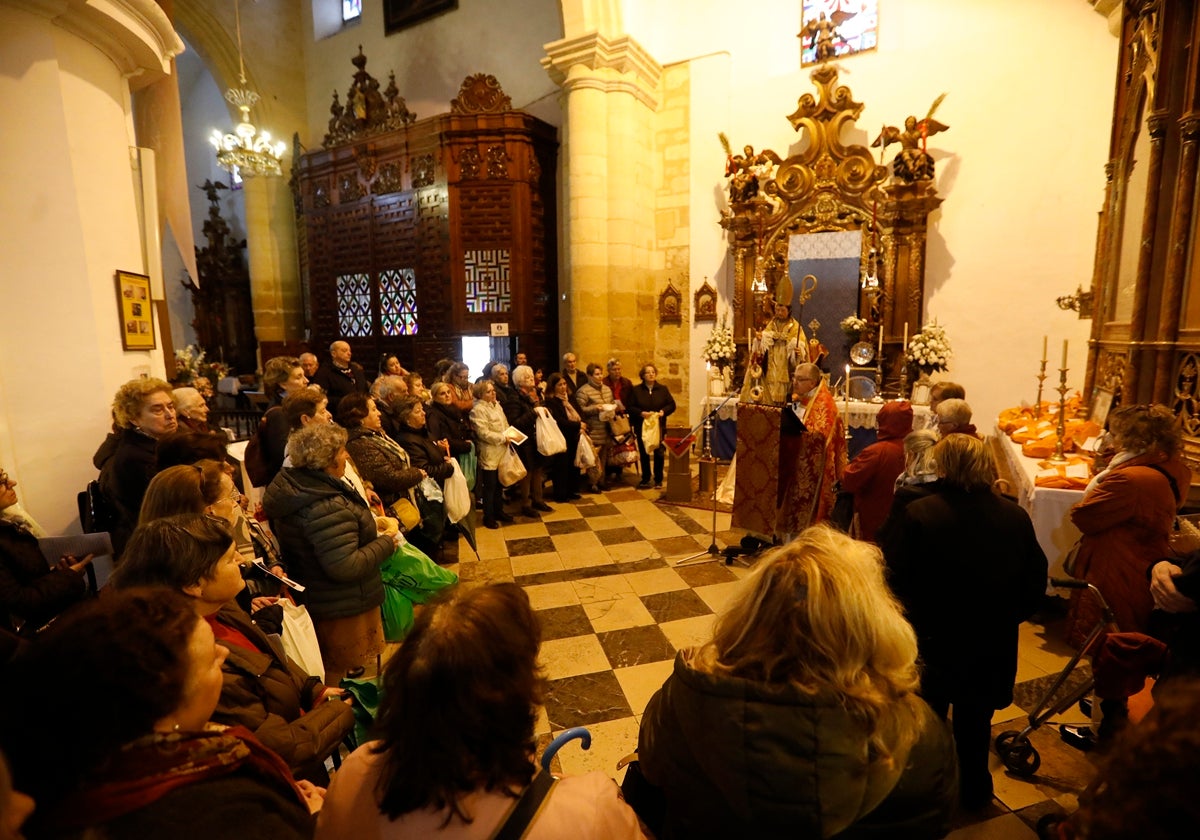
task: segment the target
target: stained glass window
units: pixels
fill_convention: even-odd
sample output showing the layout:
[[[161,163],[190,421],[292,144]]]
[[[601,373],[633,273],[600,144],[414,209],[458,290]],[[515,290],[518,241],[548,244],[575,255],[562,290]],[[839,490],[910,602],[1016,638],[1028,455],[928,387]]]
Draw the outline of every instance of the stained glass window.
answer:
[[[379,292],[382,333],[387,336],[415,335],[418,331],[418,322],[415,273],[411,268],[385,270],[379,276]]]
[[[878,0],[803,0],[802,15],[802,66],[817,62],[816,47],[819,42],[828,41],[837,58],[876,48],[878,29]]]
[[[336,285],[339,332],[342,337],[367,337],[373,335],[370,279],[368,274],[349,274],[336,277]]]
[[[511,292],[509,270],[509,251],[501,249],[467,251],[464,255],[467,311],[471,313],[507,313],[511,307]]]
[[[342,4],[342,19],[344,23],[358,18],[362,15],[362,0],[341,0]]]

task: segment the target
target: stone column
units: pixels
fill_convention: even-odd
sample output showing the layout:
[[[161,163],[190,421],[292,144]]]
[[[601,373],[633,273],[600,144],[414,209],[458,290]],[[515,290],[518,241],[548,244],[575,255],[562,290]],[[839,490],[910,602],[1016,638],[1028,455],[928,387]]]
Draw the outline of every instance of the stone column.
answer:
[[[553,80],[564,88],[566,121],[564,128],[562,170],[564,218],[560,291],[566,298],[560,307],[562,347],[578,353],[581,362],[601,361],[613,352],[628,366],[636,366],[639,348],[654,346],[646,335],[648,299],[653,297],[652,261],[654,195],[650,143],[661,68],[631,37],[611,38],[596,32],[547,44],[547,57],[541,61]]]
[[[256,337],[259,342],[280,342],[304,339],[304,320],[301,294],[292,197],[285,177],[251,177],[244,180],[246,232],[252,304],[254,312]]]

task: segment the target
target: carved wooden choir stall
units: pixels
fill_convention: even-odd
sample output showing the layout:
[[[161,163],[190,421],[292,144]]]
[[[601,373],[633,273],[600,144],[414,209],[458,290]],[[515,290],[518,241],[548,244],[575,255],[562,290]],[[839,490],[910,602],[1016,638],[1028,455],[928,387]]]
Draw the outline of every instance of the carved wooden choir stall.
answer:
[[[428,373],[439,358],[462,356],[462,335],[488,335],[491,323],[505,323],[531,358],[553,357],[557,348],[555,182],[557,143],[554,127],[515,109],[494,77],[480,74],[466,78],[448,113],[419,120],[408,110],[392,76],[385,90],[365,69],[367,59],[361,52],[352,61],[357,69],[343,105],[335,91],[324,149],[296,157],[293,174],[302,275],[312,347],[322,349],[335,339],[346,339],[358,360],[368,364],[386,351]],[[493,349],[497,359],[507,357],[507,344]]]

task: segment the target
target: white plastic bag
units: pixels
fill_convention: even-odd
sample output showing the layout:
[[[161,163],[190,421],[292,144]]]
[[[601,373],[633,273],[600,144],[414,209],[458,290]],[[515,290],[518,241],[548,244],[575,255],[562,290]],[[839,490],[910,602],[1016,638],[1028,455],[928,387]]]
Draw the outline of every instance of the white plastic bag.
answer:
[[[283,607],[283,618],[281,639],[285,653],[306,673],[324,680],[325,670],[314,624],[305,606],[296,604],[287,598],[280,598],[278,602]]]
[[[567,447],[565,438],[555,421],[547,409],[539,407],[536,423],[536,435],[538,452],[547,457],[566,452]]]
[[[651,453],[657,450],[661,444],[661,430],[658,416],[656,414],[654,417],[643,420],[641,436],[643,450],[647,453]]]
[[[466,479],[457,461],[452,461],[453,474],[446,479],[443,489],[445,513],[452,524],[456,524],[471,511],[471,493],[467,485]]]
[[[510,445],[502,457],[498,466],[498,477],[502,486],[509,487],[519,482],[527,475],[527,471],[515,448]]]
[[[430,476],[425,476],[418,486],[418,489],[425,500],[429,502],[440,502],[444,500],[443,490],[438,484],[436,480]]]
[[[585,470],[596,467],[596,452],[588,434],[581,434],[577,446],[574,464],[578,469]]]

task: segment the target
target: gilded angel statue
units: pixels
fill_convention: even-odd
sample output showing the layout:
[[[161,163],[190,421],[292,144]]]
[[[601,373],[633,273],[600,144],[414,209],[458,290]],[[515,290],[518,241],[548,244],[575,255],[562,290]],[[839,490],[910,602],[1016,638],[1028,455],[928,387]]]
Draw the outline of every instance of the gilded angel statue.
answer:
[[[839,10],[834,12],[831,20],[824,11],[820,13],[818,18],[809,20],[797,35],[800,39],[810,38],[814,48],[814,57],[819,62],[834,58],[836,54],[835,40],[841,40],[841,36],[837,29],[842,23],[854,17],[856,13],[851,13]]]
[[[934,173],[934,161],[926,150],[926,143],[929,136],[948,130],[949,126],[941,123],[933,118],[934,112],[947,95],[943,93],[936,98],[925,117],[918,121],[916,117],[911,115],[906,118],[903,130],[895,126],[884,126],[879,136],[872,142],[871,147],[885,147],[893,143],[900,142],[901,150],[892,163],[894,176],[907,183],[922,180],[932,180]]]
[[[731,179],[728,186],[731,203],[748,201],[758,196],[761,181],[769,180],[773,175],[775,167],[783,162],[777,153],[766,148],[757,154],[752,145],[745,145],[742,154],[734,154],[727,136],[722,132],[718,136],[726,155],[725,177]]]

